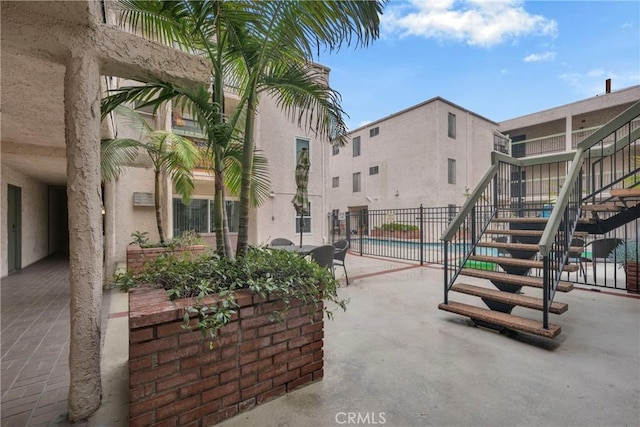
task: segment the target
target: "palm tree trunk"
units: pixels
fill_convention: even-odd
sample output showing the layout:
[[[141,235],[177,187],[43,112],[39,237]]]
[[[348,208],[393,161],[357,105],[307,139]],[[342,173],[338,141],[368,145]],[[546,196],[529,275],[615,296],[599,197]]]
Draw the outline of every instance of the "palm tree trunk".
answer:
[[[236,251],[236,256],[239,258],[245,256],[247,252],[248,240],[248,231],[251,179],[253,169],[254,139],[253,134],[254,132],[256,93],[254,81],[250,83],[252,88],[247,99],[247,113],[246,117],[242,164],[242,172],[239,211],[239,222],[238,239]]]
[[[155,209],[157,226],[159,234],[160,242],[161,244],[165,244],[166,240],[164,233],[162,221],[162,215],[161,211],[162,207],[161,196],[161,172],[156,167],[155,174]]]
[[[216,249],[219,254],[226,255],[227,253],[224,242],[223,227],[223,222],[224,212],[223,208],[224,204],[223,179],[221,160],[221,153],[220,155],[221,147],[215,147],[214,164],[214,209],[213,213],[216,238]]]

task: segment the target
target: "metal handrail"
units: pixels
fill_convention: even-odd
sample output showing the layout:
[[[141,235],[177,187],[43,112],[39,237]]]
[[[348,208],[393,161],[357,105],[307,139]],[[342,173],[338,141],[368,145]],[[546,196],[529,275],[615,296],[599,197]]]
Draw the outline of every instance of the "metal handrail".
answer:
[[[539,249],[542,256],[548,255],[551,250],[555,236],[562,221],[569,197],[583,164],[586,152],[605,138],[640,115],[640,101],[639,101],[620,114],[584,140],[578,144],[576,152],[574,156],[570,170],[565,180],[559,195],[553,208],[539,244]],[[602,155],[611,155],[634,140],[632,134],[635,133],[640,134],[636,131],[622,138],[622,145],[614,143],[601,150]]]

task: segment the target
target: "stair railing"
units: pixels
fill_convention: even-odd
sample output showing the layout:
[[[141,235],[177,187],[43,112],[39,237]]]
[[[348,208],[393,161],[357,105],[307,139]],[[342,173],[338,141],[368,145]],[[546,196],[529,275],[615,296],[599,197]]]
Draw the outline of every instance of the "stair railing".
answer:
[[[544,283],[543,288],[543,327],[548,328],[549,307],[555,295],[560,278],[569,255],[569,249],[581,211],[581,207],[583,199],[583,168],[588,159],[589,165],[593,164],[591,158],[604,164],[607,158],[612,168],[617,167],[618,158],[624,159],[624,150],[632,144],[635,151],[638,136],[636,131],[631,131],[631,122],[640,117],[640,102],[637,102],[578,144],[568,172],[544,230],[539,245],[539,251],[543,258],[544,269],[543,274]],[[588,197],[594,197],[594,193],[599,193],[611,187],[612,183],[604,184],[601,175],[597,188],[590,188]],[[585,181],[595,183],[596,179],[588,175]],[[588,173],[592,170],[591,166],[584,168]],[[619,139],[618,134],[624,134],[626,129],[626,135]],[[627,176],[633,171],[629,171],[621,176]],[[614,174],[614,182],[620,182]],[[608,140],[613,142],[605,145]]]
[[[633,129],[631,123],[640,117],[640,101],[578,144],[576,152],[557,153],[536,157],[518,159],[496,152],[491,152],[491,166],[480,182],[466,200],[457,216],[452,220],[442,236],[444,248],[444,304],[448,303],[448,292],[471,255],[475,254],[477,245],[492,219],[502,211],[518,216],[537,216],[536,211],[552,204],[551,213],[539,244],[540,253],[543,257],[544,270],[543,305],[543,326],[548,329],[549,307],[554,298],[561,275],[569,255],[569,250],[581,211],[584,194],[584,182],[605,182],[600,178],[594,179],[590,174],[584,175],[598,159],[603,165],[620,155],[621,151],[633,144],[633,150],[640,152],[636,142],[640,137],[640,128]],[[640,172],[637,167],[629,166],[616,182]],[[610,188],[611,183],[602,185],[598,192]],[[551,199],[551,193],[560,192],[555,201]],[[625,158],[628,163],[631,156],[628,152]],[[619,129],[627,128],[626,134]],[[590,167],[584,168],[586,162]]]
[[[448,292],[471,255],[475,253],[477,243],[497,211],[498,191],[498,178],[499,164],[497,160],[498,152],[492,152],[492,164],[480,182],[468,197],[455,218],[453,218],[442,237],[444,249],[444,302],[448,304]]]

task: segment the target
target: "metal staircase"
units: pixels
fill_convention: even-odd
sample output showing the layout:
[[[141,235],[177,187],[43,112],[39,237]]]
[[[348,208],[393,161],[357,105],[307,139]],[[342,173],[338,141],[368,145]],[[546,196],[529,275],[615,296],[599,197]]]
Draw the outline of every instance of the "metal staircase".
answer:
[[[579,270],[583,244],[577,244],[589,234],[604,233],[640,217],[640,101],[578,144],[576,151],[533,158],[516,159],[496,152],[492,152],[492,165],[442,236],[444,243],[444,301],[438,307],[443,310],[468,317],[477,325],[497,330],[515,330],[550,338],[556,337],[561,331],[560,325],[549,323],[549,314],[559,315],[568,310],[567,304],[554,301],[557,292],[570,292],[574,285],[561,280],[564,273]],[[538,311],[539,315],[519,309],[516,315],[511,312],[517,307]],[[539,277],[530,275],[532,269],[543,272]]]

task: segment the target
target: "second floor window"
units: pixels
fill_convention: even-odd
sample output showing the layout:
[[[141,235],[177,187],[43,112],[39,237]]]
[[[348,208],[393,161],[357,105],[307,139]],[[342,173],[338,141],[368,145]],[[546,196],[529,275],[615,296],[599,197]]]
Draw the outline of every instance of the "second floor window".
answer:
[[[456,182],[456,160],[454,159],[448,159],[448,183],[451,184],[455,184]]]
[[[374,167],[370,167],[369,171],[369,175],[377,175],[379,172],[379,167],[377,166],[372,166]]]
[[[353,192],[360,192],[361,190],[361,173],[359,172],[353,174]]]
[[[361,150],[361,146],[360,142],[361,140],[360,136],[353,138],[352,142],[353,150],[353,157],[355,157],[360,156]]]
[[[339,186],[339,177],[333,177],[332,180],[332,188],[338,188]]]
[[[340,151],[340,148],[339,144],[335,143],[334,143],[332,147],[332,155],[338,155]]]
[[[370,137],[375,137],[375,136],[379,135],[379,127],[375,127],[375,128],[370,129]]]
[[[448,113],[448,137],[455,139],[456,139],[456,115],[452,113]]]

